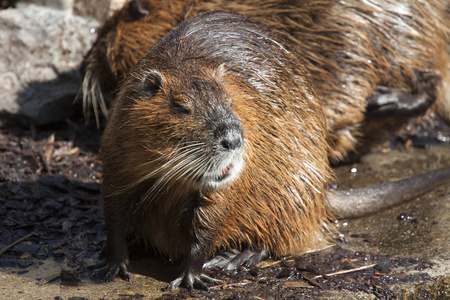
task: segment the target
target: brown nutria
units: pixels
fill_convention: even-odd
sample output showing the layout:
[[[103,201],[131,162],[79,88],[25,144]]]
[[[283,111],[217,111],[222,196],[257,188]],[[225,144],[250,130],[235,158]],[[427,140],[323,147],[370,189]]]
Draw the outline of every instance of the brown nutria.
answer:
[[[307,72],[298,66],[303,65],[285,45],[283,38],[262,25],[236,14],[212,11],[182,24],[154,45],[125,80],[111,108],[101,145],[101,155],[103,162],[103,203],[107,235],[107,266],[96,271],[96,275],[109,280],[117,274],[127,278],[125,233],[130,227],[159,252],[173,259],[183,258],[184,271],[169,287],[175,287],[181,283],[189,288],[206,288],[205,283],[214,282],[201,274],[203,263],[219,249],[247,247],[270,252],[277,256],[284,254],[297,253],[316,246],[324,237],[321,229],[330,215],[324,204],[325,189],[330,176],[327,154],[327,132],[323,112]],[[283,182],[274,182],[274,178],[280,178]]]
[[[131,0],[101,28],[97,43],[86,57],[84,65],[88,75],[86,82],[107,82],[117,84],[119,78],[116,74],[125,74],[157,39],[165,34],[172,26],[201,12],[213,9],[223,9],[241,13],[285,34],[294,44],[294,51],[307,64],[320,94],[333,143],[329,155],[332,161],[345,159],[348,154],[360,152],[383,140],[386,135],[407,122],[411,117],[424,112],[438,95],[438,103],[447,103],[443,86],[450,84],[449,64],[446,46],[449,42],[450,19],[449,12],[450,2],[442,0],[397,2],[390,0],[377,0],[369,3],[355,0],[345,1],[327,1],[195,0],[179,0],[170,2],[173,7],[161,6],[160,0]],[[113,92],[115,88],[107,87],[103,91]],[[109,69],[110,65],[115,69],[112,73]],[[85,92],[88,98],[92,98],[89,92]],[[167,13],[161,16],[161,9]],[[85,90],[89,90],[87,83]]]
[[[219,11],[205,13],[184,22],[155,44],[125,79],[110,110],[100,152],[103,163],[102,194],[107,236],[107,260],[93,275],[109,281],[117,275],[129,280],[125,235],[132,230],[160,253],[173,259],[183,259],[181,275],[169,284],[169,288],[182,286],[205,289],[216,281],[202,273],[203,264],[220,249],[247,249],[230,262],[232,267],[243,264],[252,265],[269,253],[275,256],[300,253],[327,243],[326,227],[331,214],[326,205],[326,186],[332,176],[328,160],[328,133],[322,107],[305,64],[292,52],[289,41],[276,32],[257,22],[237,14]],[[450,180],[450,168],[436,173],[440,179]],[[340,205],[330,206],[339,211]]]

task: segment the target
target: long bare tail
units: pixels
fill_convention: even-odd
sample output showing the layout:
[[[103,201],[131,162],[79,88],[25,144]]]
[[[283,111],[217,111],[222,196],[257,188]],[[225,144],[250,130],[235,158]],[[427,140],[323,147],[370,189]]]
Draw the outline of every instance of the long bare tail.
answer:
[[[430,191],[439,186],[450,183],[450,168],[443,168],[408,178],[383,184],[344,191],[330,191],[327,198],[327,205],[331,211],[333,211],[338,218],[354,218],[372,214],[404,203],[414,199]]]

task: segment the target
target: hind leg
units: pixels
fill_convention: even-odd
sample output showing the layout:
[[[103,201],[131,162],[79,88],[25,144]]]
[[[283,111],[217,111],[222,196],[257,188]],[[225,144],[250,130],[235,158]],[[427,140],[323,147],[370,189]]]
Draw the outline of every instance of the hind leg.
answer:
[[[262,260],[266,259],[268,257],[268,253],[266,250],[256,249],[247,249],[240,251],[234,249],[223,251],[219,252],[216,256],[206,262],[203,267],[206,269],[214,267],[218,267],[223,270],[234,270],[241,266],[251,267],[255,265]]]
[[[424,93],[417,94],[388,88],[383,86],[377,86],[375,91],[371,97],[366,100],[366,115],[371,117],[407,116],[409,115],[414,116],[423,113],[433,104],[434,100]]]

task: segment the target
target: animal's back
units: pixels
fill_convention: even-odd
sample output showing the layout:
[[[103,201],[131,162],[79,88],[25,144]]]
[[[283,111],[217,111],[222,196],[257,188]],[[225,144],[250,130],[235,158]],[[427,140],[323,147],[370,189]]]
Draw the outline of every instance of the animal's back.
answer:
[[[110,32],[102,38],[111,41],[109,45],[94,47],[93,55],[88,55],[86,61],[96,61],[95,52],[104,47],[108,49],[106,66],[93,68],[102,82],[117,82],[117,75],[111,76],[111,72],[101,69],[110,66],[118,74],[125,74],[130,68],[158,38],[163,36],[171,27],[203,11],[214,9],[226,9],[246,15],[283,33],[294,43],[296,52],[312,75],[321,97],[333,143],[329,157],[340,159],[352,152],[357,152],[379,142],[385,135],[406,122],[415,112],[406,111],[405,116],[395,115],[391,117],[372,117],[366,110],[367,100],[378,92],[377,87],[382,87],[412,95],[412,99],[424,102],[417,112],[418,114],[433,101],[438,89],[443,90],[450,81],[446,46],[449,42],[450,18],[448,1],[441,0],[423,1],[403,1],[381,0],[366,2],[352,0],[348,1],[264,1],[258,0],[242,1],[238,0],[230,1],[215,0],[209,1],[172,1],[164,6],[157,0],[140,0],[148,11],[147,15],[136,21],[126,21],[122,15],[129,9],[125,6],[110,23],[116,22],[116,27],[108,25]],[[445,92],[439,92],[438,102],[446,104]]]
[[[450,42],[450,2],[443,0],[421,1],[404,1],[400,2],[391,0],[361,1],[354,0],[346,1],[274,1],[266,2],[258,0],[242,1],[212,1],[196,1],[189,13],[193,15],[200,11],[212,9],[219,7],[239,12],[263,23],[285,34],[294,44],[298,56],[304,59],[320,94],[333,142],[330,157],[340,159],[353,152],[358,152],[382,141],[387,135],[406,123],[410,118],[423,113],[424,109],[402,115],[372,117],[367,110],[368,99],[377,92],[377,87],[386,87],[392,91],[406,92],[424,102],[425,110],[438,97],[437,101],[444,104],[448,102],[445,93],[437,93],[450,83],[450,74],[447,67],[450,63],[446,47]]]

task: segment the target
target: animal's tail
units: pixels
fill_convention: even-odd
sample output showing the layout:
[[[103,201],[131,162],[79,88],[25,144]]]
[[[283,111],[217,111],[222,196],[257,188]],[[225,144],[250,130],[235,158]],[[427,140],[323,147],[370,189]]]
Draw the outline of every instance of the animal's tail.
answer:
[[[396,206],[414,199],[430,191],[439,186],[450,183],[450,168],[443,168],[408,178],[383,184],[344,191],[330,191],[327,200],[327,205],[335,214],[339,218],[354,218],[372,214],[388,208]]]

